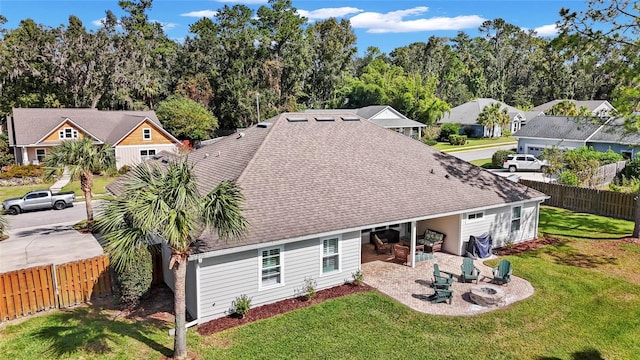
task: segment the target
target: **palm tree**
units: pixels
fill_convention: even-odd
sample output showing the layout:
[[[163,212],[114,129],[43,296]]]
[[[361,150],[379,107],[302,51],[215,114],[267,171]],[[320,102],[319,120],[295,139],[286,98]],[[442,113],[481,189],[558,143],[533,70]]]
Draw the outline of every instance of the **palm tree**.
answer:
[[[499,126],[503,127],[508,125],[510,121],[506,108],[501,109],[501,103],[495,102],[489,105],[484,107],[478,116],[477,122],[490,130],[490,136],[493,137],[494,135],[494,130],[495,126]]]
[[[101,172],[110,172],[115,170],[115,156],[113,147],[107,144],[94,144],[90,137],[85,136],[78,140],[74,140],[64,141],[59,145],[53,148],[51,152],[45,157],[44,163],[47,170],[45,174],[46,178],[51,178],[55,175],[61,175],[66,167],[72,179],[80,179],[81,189],[84,195],[87,219],[87,228],[91,230],[93,223],[92,190],[93,186],[93,174]]]
[[[175,286],[174,292],[175,325],[174,358],[181,359],[186,357],[185,287],[186,283],[186,272],[191,245],[203,231],[215,229],[220,239],[227,241],[241,238],[248,228],[248,223],[241,213],[241,209],[244,199],[239,189],[234,182],[226,181],[221,183],[204,197],[199,194],[193,168],[185,158],[162,165],[155,163],[143,163],[132,169],[124,180],[124,193],[117,198],[108,200],[105,206],[100,209],[96,223],[96,227],[109,243],[106,248],[117,270],[123,268],[136,255],[136,249],[149,245],[152,239],[160,238],[172,252],[169,266],[173,272]]]
[[[1,240],[5,237],[5,233],[8,227],[8,223],[6,219],[3,214],[0,213],[0,240]]]

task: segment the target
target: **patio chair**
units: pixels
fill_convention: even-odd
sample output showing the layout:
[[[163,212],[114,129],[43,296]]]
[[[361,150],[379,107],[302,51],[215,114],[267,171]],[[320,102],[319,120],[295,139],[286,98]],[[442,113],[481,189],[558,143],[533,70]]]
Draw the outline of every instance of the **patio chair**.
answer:
[[[408,262],[408,257],[410,252],[410,248],[401,245],[395,244],[393,246],[394,260],[396,260],[400,261],[404,264]]]
[[[510,282],[512,273],[512,269],[511,264],[508,260],[502,259],[499,263],[498,267],[493,269],[493,282],[496,283],[506,284]]]
[[[392,248],[391,244],[385,243],[381,241],[377,235],[374,235],[373,240],[375,248],[376,251],[378,255],[387,253],[391,253]]]
[[[465,257],[461,266],[462,273],[461,276],[461,280],[465,283],[469,281],[475,280],[476,285],[477,284],[480,271],[473,263],[473,259],[469,257]]]
[[[444,271],[440,271],[438,264],[434,264],[434,280],[431,286],[435,289],[443,289],[448,290],[450,285],[454,282],[453,274]],[[448,277],[440,274],[442,273],[448,275]]]
[[[431,303],[449,302],[450,305],[452,301],[452,290],[444,289],[434,288],[435,293],[429,296],[428,299]]]

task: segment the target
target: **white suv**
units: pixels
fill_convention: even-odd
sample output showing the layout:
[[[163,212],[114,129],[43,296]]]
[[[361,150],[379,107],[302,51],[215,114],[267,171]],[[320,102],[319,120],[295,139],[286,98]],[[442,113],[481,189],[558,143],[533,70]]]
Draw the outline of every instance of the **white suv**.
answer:
[[[540,160],[532,155],[526,154],[513,154],[506,157],[503,164],[503,168],[509,170],[509,172],[522,171],[541,171],[544,167],[548,166],[548,162],[545,160]]]

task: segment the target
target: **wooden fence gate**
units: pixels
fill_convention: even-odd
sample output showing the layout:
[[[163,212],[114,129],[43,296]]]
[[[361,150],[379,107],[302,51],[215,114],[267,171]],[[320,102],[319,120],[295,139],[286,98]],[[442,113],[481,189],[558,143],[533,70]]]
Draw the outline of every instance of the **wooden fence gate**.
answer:
[[[0,274],[0,322],[32,314],[41,311],[58,308],[63,308],[83,303],[93,298],[112,294],[112,282],[109,269],[109,256],[103,255],[98,257],[57,265],[47,265],[18,270]]]

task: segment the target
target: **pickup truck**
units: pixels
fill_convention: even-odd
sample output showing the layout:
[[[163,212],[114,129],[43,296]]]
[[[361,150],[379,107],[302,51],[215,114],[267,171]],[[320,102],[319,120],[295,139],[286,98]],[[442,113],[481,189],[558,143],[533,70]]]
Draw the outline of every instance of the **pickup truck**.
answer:
[[[550,164],[545,160],[540,160],[532,155],[526,154],[513,154],[506,157],[503,163],[503,169],[507,169],[511,172],[520,171],[541,171]]]
[[[69,206],[73,206],[73,202],[75,201],[75,196],[74,192],[67,192],[52,194],[50,190],[46,189],[47,190],[36,190],[27,192],[25,195],[19,198],[13,198],[4,200],[2,204],[4,212],[11,215],[16,215],[24,211],[44,209],[50,209],[61,210]]]

